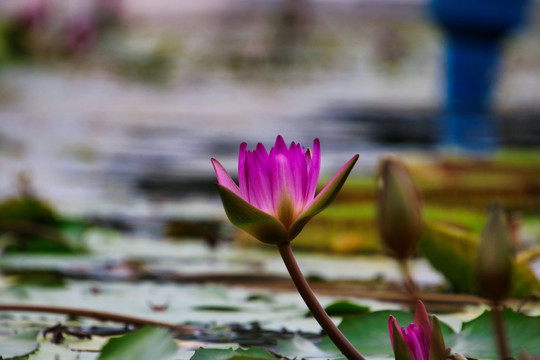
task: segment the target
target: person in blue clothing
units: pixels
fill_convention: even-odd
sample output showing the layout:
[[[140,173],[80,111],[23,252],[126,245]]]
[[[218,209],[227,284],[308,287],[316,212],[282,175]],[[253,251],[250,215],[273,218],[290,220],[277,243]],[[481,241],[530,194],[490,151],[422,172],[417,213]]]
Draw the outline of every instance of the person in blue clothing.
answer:
[[[472,152],[489,152],[496,148],[500,141],[497,132],[497,122],[493,110],[493,101],[500,65],[503,40],[509,33],[524,23],[531,0],[432,0],[430,6],[431,15],[444,31],[446,42],[446,95],[441,124],[441,141],[444,146]]]

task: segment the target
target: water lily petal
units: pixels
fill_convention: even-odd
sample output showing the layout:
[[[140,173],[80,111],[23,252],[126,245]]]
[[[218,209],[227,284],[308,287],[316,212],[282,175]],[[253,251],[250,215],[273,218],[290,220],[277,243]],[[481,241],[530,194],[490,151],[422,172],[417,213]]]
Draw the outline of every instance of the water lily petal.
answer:
[[[420,329],[416,327],[415,323],[411,323],[407,328],[404,335],[405,342],[406,342],[412,355],[415,360],[428,360],[429,354],[429,343],[425,344],[425,341],[422,341],[422,334]]]
[[[359,155],[357,154],[350,159],[334,176],[330,181],[304,210],[303,212],[290,227],[289,234],[291,240],[296,237],[308,221],[325,208],[329,206],[340,190],[358,159]]]
[[[289,151],[289,159],[290,177],[294,180],[292,194],[294,208],[293,213],[295,218],[302,212],[305,206],[312,198],[306,198],[305,194],[306,192],[308,176],[308,171],[304,153],[300,144],[296,144],[292,142]]]
[[[259,209],[269,214],[275,215],[272,194],[272,188],[269,177],[268,170],[267,161],[264,157],[264,155],[259,152],[246,152],[246,160],[248,196],[247,201]]]
[[[217,176],[218,182],[220,185],[228,189],[240,197],[240,191],[238,187],[234,181],[224,168],[219,162],[218,160],[212,158],[211,161],[214,167]]]
[[[240,194],[243,199],[248,199],[248,194],[247,190],[248,188],[246,170],[246,155],[247,143],[243,142],[240,146],[239,155],[238,168],[239,184]]]
[[[308,185],[306,194],[306,198],[310,199],[314,198],[315,194],[320,171],[321,156],[320,149],[320,142],[318,138],[316,138],[313,143],[313,152],[307,151],[305,156],[307,160],[308,168]]]
[[[229,219],[234,225],[247,232],[259,240],[266,243],[271,244],[278,245],[284,242],[288,241],[286,229],[275,217],[258,209],[244,200],[240,196],[224,186],[218,184],[217,187],[224,206],[225,211]]]
[[[422,330],[422,331],[428,338],[428,345],[430,341],[431,327],[426,309],[423,303],[419,300],[416,303],[414,322],[417,327]]]
[[[289,165],[288,151],[285,146],[285,149],[281,148],[276,148],[272,149],[269,155],[268,166],[270,174],[269,174],[272,191],[273,202],[275,214],[277,214],[281,208],[281,203],[284,201],[292,201],[293,199],[296,179],[294,179],[291,173],[291,168]]]

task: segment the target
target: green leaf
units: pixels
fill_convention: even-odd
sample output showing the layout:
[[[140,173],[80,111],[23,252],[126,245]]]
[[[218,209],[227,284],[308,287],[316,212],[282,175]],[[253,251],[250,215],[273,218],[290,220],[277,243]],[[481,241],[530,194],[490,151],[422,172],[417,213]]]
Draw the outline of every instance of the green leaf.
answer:
[[[334,176],[330,181],[317,195],[311,204],[291,226],[289,233],[290,238],[292,239],[296,237],[311,218],[312,218],[330,205],[341,189],[355,164],[358,159],[359,155],[356,155],[348,161]]]
[[[447,346],[452,347],[452,352],[458,352],[470,358],[491,359],[497,359],[497,354],[494,339],[490,311],[486,311],[477,318],[463,324],[461,332],[456,337],[455,341],[452,343],[447,342]],[[505,321],[505,325],[512,356],[517,359],[520,350],[524,350],[530,353],[535,354],[540,353],[540,316],[532,317],[517,313],[506,308],[503,312],[503,317]]]
[[[354,316],[369,313],[370,309],[369,307],[357,304],[349,300],[339,300],[332,303],[325,308],[326,311],[329,316]]]
[[[49,342],[45,342],[40,344],[39,350],[29,356],[28,360],[78,360],[80,353],[75,351],[70,350],[66,345],[56,345]]]
[[[337,355],[333,352],[329,351],[325,351],[319,348],[313,343],[309,340],[304,338],[296,333],[293,338],[284,340],[278,339],[277,342],[276,352],[281,355],[292,358],[312,358],[310,357],[317,358],[331,357]]]
[[[238,360],[242,359],[247,360],[257,360],[270,359],[274,360],[277,358],[272,355],[267,351],[261,348],[253,347],[246,350],[242,349],[208,349],[202,348],[198,349],[195,353],[190,359],[191,360]]]
[[[141,360],[156,359],[165,360],[175,354],[177,346],[168,331],[159,328],[145,327],[136,331],[117,338],[111,338],[103,348],[98,360]]]
[[[475,274],[474,270],[478,240],[476,235],[455,225],[441,222],[425,223],[425,234],[419,246],[419,251],[430,263],[436,270],[440,271],[458,292],[471,293],[476,294]],[[527,298],[536,292],[540,292],[540,282],[526,262],[516,261],[514,267],[510,297]]]
[[[349,300],[343,299],[345,300],[338,300],[332,303],[325,307],[326,313],[330,316],[340,317],[349,316],[357,316],[371,312],[369,307],[357,304]],[[306,311],[306,317],[312,315],[311,311]]]
[[[28,331],[13,336],[0,338],[0,358],[5,360],[15,358],[26,356],[34,352],[39,348],[39,344],[37,340],[38,331]]]
[[[283,224],[274,217],[256,208],[244,200],[228,189],[220,185],[217,185],[218,191],[222,200],[226,214],[232,224],[247,232],[262,242],[270,244],[277,245],[289,239]]]
[[[209,311],[228,312],[238,312],[242,310],[240,307],[223,305],[203,305],[199,306],[193,307],[194,310],[201,311]]]
[[[361,351],[363,355],[367,356],[388,357],[393,357],[393,351],[388,330],[388,320],[390,315],[393,315],[397,320],[400,326],[406,326],[414,321],[413,315],[407,312],[401,311],[382,310],[355,317],[346,317],[339,326],[339,328],[354,346]],[[329,338],[325,337],[318,346],[325,350],[337,350]],[[441,328],[445,339],[451,337],[455,332],[447,325],[441,322]]]

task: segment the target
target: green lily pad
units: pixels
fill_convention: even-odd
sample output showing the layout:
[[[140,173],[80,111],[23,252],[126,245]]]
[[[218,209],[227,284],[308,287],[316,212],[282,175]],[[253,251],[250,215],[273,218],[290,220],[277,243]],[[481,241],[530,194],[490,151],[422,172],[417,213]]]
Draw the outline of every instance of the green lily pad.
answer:
[[[70,350],[67,346],[63,345],[59,345],[53,344],[49,342],[45,342],[40,344],[39,350],[29,356],[27,360],[78,360],[80,354],[79,352]]]
[[[306,357],[308,358],[312,357],[317,358],[329,357],[336,355],[334,352],[322,350],[309,340],[304,338],[296,333],[292,339],[282,340],[277,340],[277,344],[276,351],[280,355],[292,358],[302,358]]]
[[[224,305],[203,305],[199,306],[193,307],[194,310],[201,311],[209,311],[228,312],[238,312],[242,310],[240,307]]]
[[[388,357],[393,357],[393,351],[390,340],[388,329],[388,320],[390,315],[393,315],[397,320],[400,326],[406,326],[414,321],[413,315],[407,312],[399,311],[382,310],[359,316],[345,318],[339,326],[339,328],[354,346],[361,351],[363,355],[367,356]],[[331,351],[337,351],[335,345],[326,337],[319,343],[319,347],[324,350]],[[441,322],[441,328],[445,339],[450,338],[454,335],[453,330],[447,325]]]
[[[27,356],[35,351],[39,348],[39,344],[37,340],[38,331],[28,331],[13,336],[0,338],[0,359],[6,360],[11,359]]]
[[[117,338],[111,338],[103,348],[98,360],[140,360],[157,359],[164,360],[169,358],[175,354],[177,347],[170,334],[166,330],[157,328],[145,327],[136,331]]]
[[[326,306],[325,309],[326,313],[330,316],[340,317],[349,316],[356,316],[364,314],[369,313],[370,309],[369,307],[360,305],[353,302],[345,299],[346,300],[338,300]],[[311,316],[311,311],[306,311],[306,317]]]
[[[369,307],[360,305],[348,300],[339,300],[332,303],[325,308],[326,311],[329,316],[355,316],[363,314],[369,313],[370,309]]]
[[[201,348],[197,350],[190,360],[259,360],[270,359],[274,360],[277,358],[271,354],[267,351],[261,348],[253,347],[246,350],[242,349],[209,349]]]
[[[453,352],[458,352],[470,358],[487,359],[496,359],[497,355],[496,348],[493,336],[493,331],[490,311],[486,311],[477,318],[463,324],[461,332],[456,337],[454,343],[447,343],[447,346],[451,346]],[[534,354],[540,353],[540,316],[532,317],[517,313],[509,309],[504,309],[503,314],[512,357],[517,358],[521,349]]]

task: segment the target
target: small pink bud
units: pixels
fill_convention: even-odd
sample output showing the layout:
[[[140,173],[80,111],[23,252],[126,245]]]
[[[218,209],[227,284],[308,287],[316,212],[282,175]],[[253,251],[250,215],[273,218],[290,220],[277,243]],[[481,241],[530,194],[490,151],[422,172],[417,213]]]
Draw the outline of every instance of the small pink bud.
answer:
[[[405,327],[400,328],[396,319],[391,315],[389,319],[389,333],[396,360],[444,360],[446,352],[439,321],[435,317],[429,318],[422,302],[418,300],[416,308],[416,312],[414,322]]]

